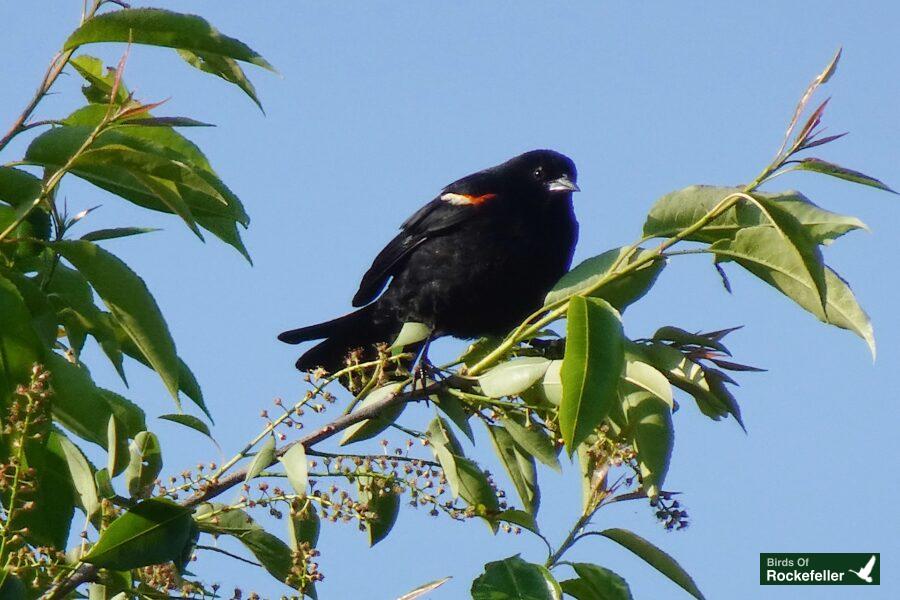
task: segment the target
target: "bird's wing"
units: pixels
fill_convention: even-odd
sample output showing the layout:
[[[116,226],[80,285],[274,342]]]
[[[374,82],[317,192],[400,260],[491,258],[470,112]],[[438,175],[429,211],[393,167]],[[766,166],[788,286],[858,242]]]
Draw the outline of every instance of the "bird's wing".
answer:
[[[475,212],[474,207],[484,200],[478,197],[444,193],[421,208],[402,224],[400,233],[383,248],[363,277],[352,303],[354,307],[360,307],[374,300],[381,292],[389,280],[414,250],[427,240],[444,233],[470,218]]]
[[[865,567],[860,571],[860,575],[864,577],[868,577],[873,569],[876,561],[876,556],[872,555]]]

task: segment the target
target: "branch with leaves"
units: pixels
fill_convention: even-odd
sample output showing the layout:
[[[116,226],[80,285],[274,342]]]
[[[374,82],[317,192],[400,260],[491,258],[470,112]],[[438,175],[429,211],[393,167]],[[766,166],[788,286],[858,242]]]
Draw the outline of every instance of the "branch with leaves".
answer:
[[[177,412],[160,416],[211,437],[209,412],[197,381],[178,354],[164,318],[143,279],[101,245],[104,240],[150,232],[138,225],[96,230],[73,239],[74,225],[89,221],[92,207],[70,215],[56,197],[67,178],[76,177],[143,209],[175,214],[199,238],[210,232],[249,259],[238,229],[250,221],[240,201],[216,174],[203,152],[179,131],[206,124],[184,116],[159,116],[163,103],[138,101],[125,84],[128,49],[146,44],[173,48],[190,65],[235,85],[260,105],[241,63],[273,69],[258,53],[196,16],[94,0],[53,61],[37,92],[0,142],[1,152],[13,138],[50,126],[32,139],[23,158],[0,165],[0,396],[4,427],[0,443],[0,590],[16,598],[63,598],[87,591],[92,598],[189,596],[218,597],[218,587],[185,568],[197,556],[212,551],[267,573],[313,599],[322,577],[317,546],[322,523],[354,523],[375,544],[389,535],[404,502],[437,517],[485,521],[495,532],[536,534],[547,546],[547,559],[531,563],[517,556],[488,564],[472,586],[473,598],[518,598],[515,589],[529,589],[532,598],[631,598],[626,581],[601,565],[567,561],[571,548],[592,538],[610,539],[648,563],[696,598],[703,598],[695,582],[672,557],[627,529],[593,527],[598,512],[615,502],[642,501],[665,529],[680,530],[690,523],[680,495],[665,488],[679,403],[691,398],[710,419],[732,417],[743,427],[740,409],[731,389],[737,373],[762,370],[736,361],[723,341],[738,328],[696,333],[669,325],[642,339],[625,337],[622,315],[645,296],[675,257],[707,255],[730,292],[725,266],[742,267],[824,322],[857,333],[875,351],[871,324],[844,279],[826,265],[821,247],[864,225],[857,219],[824,210],[799,193],[760,191],[763,186],[792,171],[809,171],[891,191],[879,180],[803,153],[842,137],[822,135],[825,101],[802,120],[817,89],[834,74],[840,52],[803,93],[777,155],[749,184],[739,187],[694,186],[665,195],[651,208],[638,241],[588,259],[570,271],[548,295],[543,306],[503,339],[476,341],[457,359],[426,375],[408,371],[404,348],[429,336],[424,324],[407,324],[397,340],[367,363],[352,352],[343,371],[309,373],[301,400],[262,412],[262,429],[222,465],[210,463],[163,478],[163,447],[138,404],[95,384],[80,354],[91,337],[124,380],[126,357],[154,370],[176,402]],[[582,481],[582,509],[567,536],[556,544],[539,530],[539,464],[560,472],[567,457],[577,461]],[[29,120],[60,74],[69,71],[83,79],[86,105],[62,119]],[[508,490],[469,455],[461,439],[477,445],[472,423],[481,424],[512,489]],[[82,49],[100,41],[126,44],[123,60],[111,69]],[[406,407],[425,404],[437,412],[424,432],[402,423]],[[342,412],[304,435],[308,415],[332,412],[340,401]],[[94,465],[83,450],[89,443],[106,453],[107,465]],[[402,597],[413,600],[444,584],[446,579],[422,585]],[[71,531],[76,511],[84,512],[84,527],[73,546]],[[184,398],[201,414],[184,412]],[[550,329],[565,319],[563,336]],[[271,526],[285,523],[281,536]]]

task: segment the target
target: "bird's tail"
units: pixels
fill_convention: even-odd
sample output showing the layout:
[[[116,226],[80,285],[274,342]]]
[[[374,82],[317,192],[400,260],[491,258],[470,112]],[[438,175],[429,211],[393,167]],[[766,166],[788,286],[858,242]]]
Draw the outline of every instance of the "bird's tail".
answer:
[[[277,337],[280,341],[291,344],[298,344],[305,341],[321,339],[325,339],[304,353],[296,362],[296,366],[299,370],[306,371],[321,367],[332,373],[344,368],[347,355],[354,348],[363,348],[365,355],[374,354],[373,345],[383,342],[390,342],[399,331],[399,327],[394,324],[391,319],[376,319],[377,302],[341,317],[321,323],[284,332]]]

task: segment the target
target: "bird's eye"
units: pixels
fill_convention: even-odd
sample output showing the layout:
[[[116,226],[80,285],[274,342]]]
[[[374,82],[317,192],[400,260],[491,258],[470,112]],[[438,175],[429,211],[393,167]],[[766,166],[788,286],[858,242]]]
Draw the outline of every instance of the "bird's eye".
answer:
[[[537,179],[541,179],[543,175],[543,168],[541,167],[537,167],[533,172],[533,176]]]

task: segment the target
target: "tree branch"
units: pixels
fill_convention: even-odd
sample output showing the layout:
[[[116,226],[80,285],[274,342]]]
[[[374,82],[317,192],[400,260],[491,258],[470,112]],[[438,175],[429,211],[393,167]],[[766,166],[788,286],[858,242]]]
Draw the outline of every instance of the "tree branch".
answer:
[[[393,406],[422,400],[450,385],[459,385],[457,378],[451,378],[440,382],[433,383],[423,388],[416,388],[406,392],[396,394],[369,406],[363,407],[351,414],[342,416],[304,437],[280,448],[266,468],[276,464],[278,457],[283,456],[293,445],[300,444],[309,449],[316,444],[328,439],[359,422],[377,417],[382,411]],[[243,468],[217,481],[210,483],[200,491],[182,501],[182,506],[193,507],[205,502],[242,483],[246,477],[247,468]],[[93,564],[83,564],[41,596],[42,600],[54,600],[62,598],[82,584],[96,578],[98,570]]]

